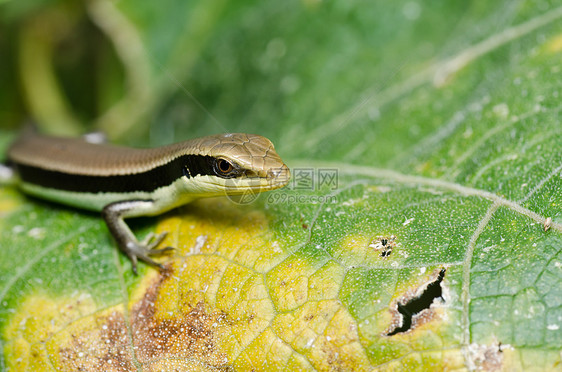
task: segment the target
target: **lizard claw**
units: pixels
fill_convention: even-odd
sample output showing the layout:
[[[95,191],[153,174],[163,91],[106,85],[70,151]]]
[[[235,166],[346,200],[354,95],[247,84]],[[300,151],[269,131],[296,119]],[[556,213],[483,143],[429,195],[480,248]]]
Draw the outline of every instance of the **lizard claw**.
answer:
[[[150,232],[141,243],[141,244],[145,246],[150,250],[154,248],[160,244],[164,239],[167,235],[167,231],[157,235],[151,232]]]
[[[165,269],[164,265],[160,264],[148,256],[157,255],[174,250],[174,247],[167,247],[159,249],[155,249],[164,239],[167,234],[166,232],[156,235],[150,232],[142,242],[129,241],[124,248],[124,249],[132,263],[132,269],[135,275],[137,275],[137,263],[139,259],[153,266],[159,267],[161,270]]]
[[[175,248],[170,246],[167,247],[159,249],[149,249],[148,255],[157,255],[175,250]]]

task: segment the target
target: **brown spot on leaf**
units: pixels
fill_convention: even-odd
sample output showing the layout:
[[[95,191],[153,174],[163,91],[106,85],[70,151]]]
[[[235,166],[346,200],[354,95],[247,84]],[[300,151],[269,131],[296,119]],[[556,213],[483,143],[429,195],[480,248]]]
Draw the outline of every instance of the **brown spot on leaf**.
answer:
[[[228,356],[217,347],[219,336],[218,329],[226,325],[227,315],[221,311],[208,313],[203,302],[197,303],[194,307],[180,310],[169,317],[157,316],[157,302],[160,288],[164,281],[171,277],[171,272],[166,276],[161,276],[147,291],[143,299],[133,307],[131,314],[131,325],[136,357],[141,364],[148,363],[168,357],[197,360],[202,364],[212,368],[228,368]]]
[[[251,323],[254,318],[255,320],[255,314],[253,313],[249,315],[247,319],[248,319],[248,324],[250,324]]]
[[[108,316],[104,316],[97,319],[97,328],[70,334],[71,341],[69,346],[58,349],[61,364],[68,367],[69,370],[84,371],[90,370],[109,371],[136,371],[130,351],[130,344],[124,319],[120,312],[115,311]]]
[[[173,277],[173,270],[169,268],[161,273],[148,288],[138,302],[132,308],[129,319],[131,331],[130,335],[121,309],[94,316],[94,322],[77,322],[68,327],[68,332],[65,343],[53,343],[57,349],[60,364],[64,369],[76,371],[136,371],[139,362],[142,369],[166,370],[168,365],[178,360],[190,361],[191,365],[197,365],[209,368],[229,369],[230,365],[228,358],[218,345],[229,325],[228,315],[220,310],[208,312],[204,303],[200,302],[191,307],[180,308],[172,313],[157,310],[166,300],[165,295],[160,296],[160,288]],[[133,363],[133,349],[135,361]]]
[[[486,371],[489,372],[498,371],[502,369],[504,354],[502,350],[511,347],[508,345],[503,345],[498,342],[493,342],[489,345],[485,345],[473,343],[468,346],[467,361],[467,365],[470,370]]]

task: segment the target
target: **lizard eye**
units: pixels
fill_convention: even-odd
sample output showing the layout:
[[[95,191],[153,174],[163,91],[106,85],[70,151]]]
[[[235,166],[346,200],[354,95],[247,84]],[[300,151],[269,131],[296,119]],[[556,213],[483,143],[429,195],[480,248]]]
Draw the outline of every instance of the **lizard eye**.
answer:
[[[217,168],[220,173],[224,175],[225,175],[231,172],[234,168],[232,164],[228,161],[224,159],[218,159],[217,162]]]

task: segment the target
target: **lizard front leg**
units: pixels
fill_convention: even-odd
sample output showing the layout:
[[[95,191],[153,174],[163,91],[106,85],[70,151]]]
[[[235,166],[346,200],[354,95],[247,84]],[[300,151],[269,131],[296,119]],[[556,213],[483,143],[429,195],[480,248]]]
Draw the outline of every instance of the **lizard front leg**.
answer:
[[[139,259],[147,263],[163,269],[163,265],[156,262],[148,256],[156,255],[175,249],[171,247],[167,247],[160,249],[155,249],[162,241],[165,237],[167,233],[163,233],[156,236],[151,234],[142,242],[138,241],[124,220],[126,218],[139,216],[148,214],[155,209],[154,200],[128,200],[111,203],[105,206],[102,211],[102,215],[110,232],[115,239],[119,247],[131,260],[133,272],[137,275],[137,260]]]

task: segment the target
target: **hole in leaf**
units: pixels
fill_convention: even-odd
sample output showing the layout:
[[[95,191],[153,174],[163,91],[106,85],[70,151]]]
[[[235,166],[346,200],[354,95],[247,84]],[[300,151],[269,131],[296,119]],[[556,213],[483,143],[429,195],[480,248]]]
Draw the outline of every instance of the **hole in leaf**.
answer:
[[[420,313],[425,309],[429,309],[434,300],[440,298],[444,301],[442,294],[442,290],[441,283],[444,278],[446,270],[443,267],[440,271],[436,279],[428,284],[426,288],[421,295],[415,297],[409,300],[404,304],[397,302],[397,310],[401,315],[401,324],[397,326],[386,335],[388,336],[392,336],[396,334],[405,332],[411,329],[412,325],[412,320],[414,316]]]

